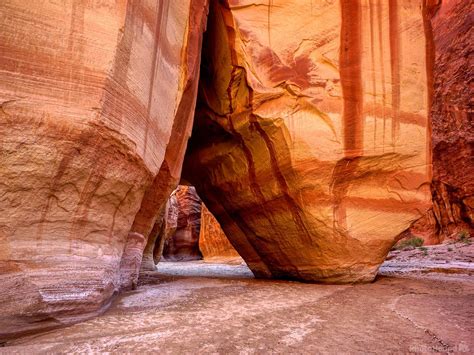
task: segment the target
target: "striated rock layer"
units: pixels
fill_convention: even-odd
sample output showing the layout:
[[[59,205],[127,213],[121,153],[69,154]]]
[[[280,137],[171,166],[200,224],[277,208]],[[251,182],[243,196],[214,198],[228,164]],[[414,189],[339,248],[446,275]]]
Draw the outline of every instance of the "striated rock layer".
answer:
[[[433,207],[424,217],[411,228],[410,234],[424,238],[426,244],[438,243],[448,237],[456,237],[461,230],[469,231],[474,235],[474,130],[472,117],[473,103],[473,75],[474,69],[472,59],[474,48],[474,2],[461,0],[442,1],[438,6],[432,8],[430,14],[434,38],[435,56],[433,65],[434,85],[432,112],[433,181],[432,185]]]
[[[238,253],[229,241],[222,229],[219,223],[209,210],[207,208],[204,203],[202,203],[201,212],[201,223],[199,239],[199,248],[205,261],[214,261],[221,262],[232,259],[241,259]]]
[[[176,227],[174,233],[164,238],[163,259],[169,261],[180,261],[197,260],[203,258],[199,249],[199,238],[201,222],[201,200],[197,194],[194,186],[189,186],[179,185],[175,192],[177,214]],[[166,222],[167,225],[172,221]],[[168,215],[170,219],[173,216]]]
[[[4,1],[0,3],[0,157],[0,301],[3,309],[0,318],[0,337],[79,320],[102,311],[121,287],[133,287],[146,242],[160,209],[179,179],[186,142],[191,130],[199,67],[200,46],[206,13],[206,0],[162,1],[92,1],[79,0],[64,2]]]
[[[208,208],[217,218],[233,245],[257,276],[287,278],[324,282],[354,282],[371,281],[399,233],[426,212],[430,205],[430,130],[428,119],[432,50],[432,38],[424,1],[308,1],[284,0],[264,1],[225,0],[212,2],[204,47],[199,103],[192,138],[185,163],[186,179],[193,183]]]

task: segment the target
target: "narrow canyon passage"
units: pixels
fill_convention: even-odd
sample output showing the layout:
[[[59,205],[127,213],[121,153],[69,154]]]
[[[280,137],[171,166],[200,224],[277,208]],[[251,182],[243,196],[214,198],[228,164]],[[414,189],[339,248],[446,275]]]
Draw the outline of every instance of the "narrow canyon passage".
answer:
[[[147,351],[178,352],[275,352],[388,351],[473,351],[473,301],[474,169],[472,109],[474,2],[461,0],[164,0],[142,1],[86,0],[40,1],[0,1],[0,306],[0,352]]]

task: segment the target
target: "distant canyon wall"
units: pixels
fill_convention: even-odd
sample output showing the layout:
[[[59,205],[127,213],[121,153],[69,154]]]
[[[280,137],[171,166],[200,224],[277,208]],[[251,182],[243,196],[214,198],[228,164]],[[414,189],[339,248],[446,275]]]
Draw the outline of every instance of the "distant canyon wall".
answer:
[[[176,227],[173,234],[165,237],[162,258],[167,261],[185,261],[202,259],[202,255],[199,249],[199,238],[201,226],[201,200],[197,194],[195,188],[191,186],[180,185],[175,191],[176,203],[178,212],[177,216]]]
[[[156,239],[155,252],[155,263],[162,261],[187,261],[204,259],[204,261],[225,262],[231,259],[241,260],[237,252],[230,243],[227,237],[224,233],[219,223],[202,202],[193,186],[179,185],[177,189],[172,193],[167,203],[166,213],[163,217],[162,224],[160,231]]]
[[[201,212],[201,226],[199,238],[199,248],[205,261],[224,262],[234,259],[241,261],[240,256],[232,245],[222,229],[219,223],[209,210],[207,208],[204,203],[202,203]]]

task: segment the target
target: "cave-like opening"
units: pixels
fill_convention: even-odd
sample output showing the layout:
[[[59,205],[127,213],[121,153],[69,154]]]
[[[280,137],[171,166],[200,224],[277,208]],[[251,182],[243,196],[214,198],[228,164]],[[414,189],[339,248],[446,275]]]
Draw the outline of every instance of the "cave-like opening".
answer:
[[[180,185],[171,193],[163,212],[160,227],[155,229],[159,233],[155,236],[149,236],[156,240],[153,252],[153,257],[159,275],[222,277],[248,277],[252,275],[245,262],[232,245],[216,219],[199,197],[194,186],[186,185]]]

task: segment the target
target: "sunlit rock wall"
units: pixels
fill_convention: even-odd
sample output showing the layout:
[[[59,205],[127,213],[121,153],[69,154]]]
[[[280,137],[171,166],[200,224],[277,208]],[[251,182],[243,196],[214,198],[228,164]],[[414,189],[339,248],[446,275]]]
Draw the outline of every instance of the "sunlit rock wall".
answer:
[[[199,103],[192,139],[185,164],[186,178],[193,183],[209,209],[217,218],[233,245],[257,276],[289,278],[323,282],[348,282],[371,281],[399,233],[426,212],[430,205],[430,128],[428,123],[429,87],[431,74],[432,38],[424,1],[305,1],[287,0],[259,1],[230,0],[212,2],[204,47]]]
[[[199,240],[199,248],[205,261],[221,262],[225,262],[231,259],[241,259],[239,255],[226,236],[217,220],[207,208],[204,203],[202,203],[201,212],[201,220]]]
[[[201,38],[206,16],[206,0],[160,1],[28,1],[0,1],[0,225],[0,303],[2,307],[0,318],[0,338],[8,335],[77,321],[103,310],[120,287],[132,287],[136,279],[144,247],[159,210],[178,181],[187,140],[191,130],[199,68]]]

